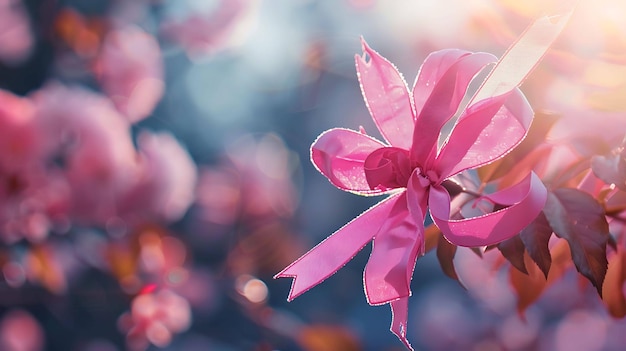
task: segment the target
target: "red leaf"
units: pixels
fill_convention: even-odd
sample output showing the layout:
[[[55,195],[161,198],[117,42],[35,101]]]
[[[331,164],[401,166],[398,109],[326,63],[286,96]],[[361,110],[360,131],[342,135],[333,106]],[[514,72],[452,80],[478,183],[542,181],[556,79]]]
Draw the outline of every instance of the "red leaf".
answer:
[[[524,263],[527,268],[528,274],[524,274],[513,268],[510,269],[510,281],[514,290],[517,295],[517,305],[518,313],[522,314],[526,308],[536,301],[541,295],[545,288],[561,278],[566,271],[571,267],[571,257],[566,242],[560,240],[551,250],[551,255],[553,258],[552,266],[547,279],[543,277],[539,268],[530,257],[528,253],[524,254]]]
[[[457,281],[462,285],[456,272],[453,261],[455,255],[457,250],[457,246],[452,244],[446,240],[442,234],[439,238],[436,252],[438,260],[443,272],[449,277]]]
[[[603,181],[608,184],[614,184],[620,189],[626,191],[626,151],[622,151],[621,153],[613,154],[605,156],[594,156],[591,160],[591,167],[594,174]]]
[[[550,130],[559,119],[561,115],[547,111],[538,111],[536,113],[528,133],[524,140],[512,151],[519,161],[522,157],[528,154],[536,148],[536,146],[544,142]]]
[[[482,258],[483,256],[483,252],[481,248],[477,247],[471,247],[470,250],[479,257]]]
[[[463,192],[463,187],[454,181],[447,179],[441,185],[447,190],[449,194],[451,199],[452,199]]]
[[[362,349],[362,348],[353,332],[341,326],[323,325],[314,325],[310,326],[304,327],[297,336],[298,343],[307,351],[332,351],[336,350],[357,351]]]
[[[503,177],[509,175],[511,170],[514,166],[519,165],[522,160],[533,154],[528,166],[528,170],[532,170],[532,164],[543,160],[533,156],[538,156],[549,150],[544,150],[540,153],[535,153],[537,146],[542,144],[546,139],[547,134],[560,117],[560,115],[543,111],[545,112],[537,112],[532,124],[527,135],[521,143],[512,151],[504,157],[495,162],[478,169],[479,178],[486,183]],[[525,174],[528,172],[522,172]]]
[[[606,154],[610,153],[613,146],[603,138],[595,136],[586,136],[572,137],[568,139],[568,146],[572,147],[582,158],[589,158],[593,156],[598,155]]]
[[[591,195],[576,189],[566,188],[561,188],[550,192],[544,210],[547,219],[555,234],[568,242],[574,264],[579,272],[586,277],[596,288],[601,297],[602,294],[602,286],[607,269],[606,245],[609,237],[608,225],[603,208]]]
[[[522,231],[519,236],[530,256],[547,278],[552,263],[552,259],[548,245],[549,240],[552,234],[552,229],[549,224],[547,219],[543,213],[540,213],[537,218]]]
[[[524,262],[524,257],[525,249],[524,244],[521,239],[519,235],[515,236],[496,245],[502,254],[516,269],[525,274],[528,274],[528,272]]]
[[[442,235],[442,234],[439,228],[433,223],[428,226],[425,229],[424,235],[425,239],[425,253],[429,252],[436,247],[439,239]]]
[[[608,268],[603,287],[604,294],[602,298],[607,307],[610,314],[616,318],[623,318],[626,314],[626,299],[622,287],[626,279],[626,256],[623,251],[621,251],[612,256],[609,260]]]
[[[522,314],[526,309],[528,307],[538,299],[548,283],[542,275],[541,271],[533,261],[532,261],[527,253],[523,253],[522,258],[527,268],[527,273],[525,274],[516,269],[510,268],[510,282],[518,297],[517,304],[518,313]]]

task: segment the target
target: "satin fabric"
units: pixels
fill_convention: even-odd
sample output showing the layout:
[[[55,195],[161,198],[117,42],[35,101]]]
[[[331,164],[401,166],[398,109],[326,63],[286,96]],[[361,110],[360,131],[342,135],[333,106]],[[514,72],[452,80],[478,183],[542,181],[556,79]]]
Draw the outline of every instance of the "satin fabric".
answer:
[[[416,260],[424,251],[424,220],[428,212],[447,240],[454,245],[476,247],[496,244],[517,234],[541,212],[547,197],[547,191],[538,177],[532,172],[518,184],[482,197],[500,205],[500,210],[473,218],[451,219],[450,195],[442,183],[460,172],[482,166],[503,157],[524,139],[533,118],[533,111],[518,87],[539,61],[569,19],[568,15],[539,18],[498,61],[492,54],[451,49],[434,52],[426,58],[411,90],[392,63],[373,50],[362,39],[363,55],[356,55],[357,74],[366,105],[385,141],[379,141],[360,131],[337,128],[322,133],[311,147],[311,159],[316,168],[337,188],[364,196],[385,195],[389,196],[344,226],[275,276],[294,278],[288,299],[292,300],[336,272],[369,242],[373,242],[372,251],[364,272],[364,288],[368,304],[377,305],[389,303],[392,311],[391,329],[408,349],[412,349],[406,337],[410,284]],[[496,65],[466,106],[462,106],[469,85],[476,75],[492,63]],[[440,148],[438,142],[442,127],[461,110],[454,128]]]

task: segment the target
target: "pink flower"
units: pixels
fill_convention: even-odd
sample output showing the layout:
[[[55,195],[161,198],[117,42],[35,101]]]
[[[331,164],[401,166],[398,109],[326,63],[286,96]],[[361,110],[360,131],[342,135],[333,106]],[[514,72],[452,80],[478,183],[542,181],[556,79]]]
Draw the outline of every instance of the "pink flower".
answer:
[[[138,134],[137,141],[139,150],[138,161],[139,170],[136,183],[121,199],[118,205],[119,213],[124,219],[132,223],[136,224],[149,219],[160,219],[168,221],[174,221],[181,218],[194,201],[197,178],[197,168],[191,157],[183,147],[171,134],[163,132],[155,133],[143,130]]]
[[[251,136],[245,136],[230,145],[226,152],[240,180],[241,203],[240,207],[243,215],[249,218],[289,218],[298,206],[297,192],[293,183],[293,153],[285,146],[284,141],[274,134],[266,134],[258,140]],[[276,189],[282,189],[278,193]]]
[[[197,202],[200,211],[201,221],[208,225],[214,224],[228,226],[234,224],[237,220],[253,223],[270,222],[276,219],[287,218],[293,215],[299,201],[293,180],[295,165],[295,154],[285,146],[284,141],[274,134],[266,134],[259,138],[247,134],[226,147],[226,158],[215,167],[202,170],[199,179],[197,191]]]
[[[191,58],[197,58],[213,54],[238,42],[250,32],[251,26],[251,19],[255,13],[257,1],[251,0],[218,0],[207,7],[209,3],[181,1],[179,5],[190,10],[182,16],[171,15],[164,22],[161,28],[164,35],[182,47]]]
[[[0,346],[2,350],[11,351],[38,351],[44,349],[45,337],[43,329],[36,319],[27,311],[19,309],[13,309],[4,314],[0,324]]]
[[[126,313],[120,317],[119,324],[121,329],[128,332],[127,338],[129,350],[145,350],[149,343],[153,344],[159,347],[165,347],[170,343],[174,335],[183,332],[189,328],[191,321],[191,311],[188,301],[169,290],[159,290],[161,291],[141,294],[133,300],[130,313]]]
[[[48,144],[50,159],[61,159],[64,176],[71,186],[72,215],[80,221],[102,224],[112,217],[117,215],[116,202],[135,185],[138,173],[137,153],[132,141],[129,124],[106,97],[78,87],[68,87],[58,84],[49,84],[32,95],[32,99],[36,107],[36,119],[41,129],[45,131],[44,142]]]
[[[29,57],[32,51],[34,42],[30,22],[22,0],[0,0],[0,61],[13,65],[18,64]]]
[[[41,131],[36,127],[35,114],[35,109],[32,103],[29,99],[19,97],[5,90],[0,90],[0,168],[4,172],[15,172],[30,168],[39,162],[42,156],[44,146],[41,141]]]
[[[45,130],[39,126],[36,116],[36,108],[30,99],[16,96],[6,91],[0,90],[0,204],[0,225],[2,229],[0,239],[7,243],[11,243],[26,237],[29,241],[40,241],[45,239],[55,219],[60,219],[64,214],[67,201],[67,188],[63,179],[58,172],[46,172],[44,158],[49,148],[45,140]]]
[[[361,132],[336,128],[323,133],[311,147],[311,159],[318,170],[340,189],[362,195],[391,195],[343,227],[282,271],[275,277],[295,277],[288,300],[293,299],[333,274],[369,242],[373,240],[373,248],[364,273],[364,286],[368,303],[375,305],[390,303],[393,316],[391,330],[410,349],[406,334],[406,326],[411,277],[417,257],[424,252],[424,220],[427,210],[448,241],[458,246],[482,246],[496,244],[517,234],[538,215],[546,201],[547,192],[539,178],[532,173],[514,186],[483,197],[504,208],[478,217],[462,219],[451,219],[450,194],[448,189],[461,188],[449,179],[460,172],[490,163],[506,154],[524,139],[533,117],[532,109],[518,87],[540,59],[566,23],[569,16],[545,17],[535,22],[501,59],[466,106],[462,107],[454,128],[440,149],[437,144],[443,126],[457,114],[472,79],[487,65],[497,61],[493,55],[452,49],[435,52],[427,57],[411,91],[395,67],[363,42],[364,56],[356,56],[357,71],[366,105],[386,142],[381,142]]]
[[[111,99],[118,110],[132,122],[137,122],[150,115],[163,95],[164,91],[162,55],[158,43],[154,38],[137,27],[130,26],[123,29],[110,32],[104,40],[98,61],[98,76],[104,91]]]

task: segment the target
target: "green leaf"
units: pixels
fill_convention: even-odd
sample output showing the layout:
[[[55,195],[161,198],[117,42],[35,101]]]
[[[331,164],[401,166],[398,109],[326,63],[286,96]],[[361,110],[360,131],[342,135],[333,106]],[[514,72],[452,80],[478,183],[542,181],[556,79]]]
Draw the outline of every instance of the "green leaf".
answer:
[[[551,236],[553,231],[544,213],[540,213],[537,218],[524,229],[522,231],[519,236],[525,247],[530,257],[537,265],[541,270],[547,279],[551,267],[552,259],[548,245]]]
[[[603,207],[590,195],[577,189],[561,188],[550,192],[544,210],[547,219],[555,234],[568,242],[573,261],[578,271],[588,279],[596,288],[600,296],[602,295],[602,285],[606,274],[608,263],[606,255],[606,247],[609,236],[609,231]]]

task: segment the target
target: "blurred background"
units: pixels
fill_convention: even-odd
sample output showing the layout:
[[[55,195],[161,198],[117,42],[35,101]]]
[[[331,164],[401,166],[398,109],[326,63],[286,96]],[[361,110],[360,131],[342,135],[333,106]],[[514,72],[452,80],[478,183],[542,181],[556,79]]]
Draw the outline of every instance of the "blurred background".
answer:
[[[362,289],[362,271],[370,252],[367,247],[333,277],[290,303],[286,302],[291,280],[271,278],[300,255],[380,199],[359,197],[334,188],[309,162],[309,146],[322,131],[335,127],[363,128],[373,135],[378,135],[362,99],[354,67],[354,54],[361,54],[360,36],[397,66],[411,85],[422,61],[430,51],[453,47],[501,55],[534,18],[568,9],[568,2],[531,0],[402,0],[390,2],[371,0],[132,0],[0,0],[0,351],[72,350],[101,351],[142,350],[311,350],[403,350],[400,342],[388,330],[391,318],[388,306],[368,307]],[[556,283],[522,317],[506,276],[492,269],[489,253],[482,260],[470,251],[457,252],[458,273],[467,289],[443,275],[433,252],[420,259],[414,272],[408,338],[418,350],[616,350],[626,345],[626,323],[610,318],[592,289],[578,289],[575,271]],[[535,109],[593,113],[624,121],[626,81],[626,4],[620,0],[581,1],[567,30],[523,88]],[[555,133],[555,143],[566,138]]]

